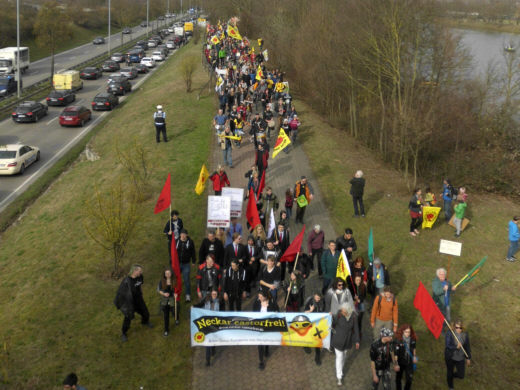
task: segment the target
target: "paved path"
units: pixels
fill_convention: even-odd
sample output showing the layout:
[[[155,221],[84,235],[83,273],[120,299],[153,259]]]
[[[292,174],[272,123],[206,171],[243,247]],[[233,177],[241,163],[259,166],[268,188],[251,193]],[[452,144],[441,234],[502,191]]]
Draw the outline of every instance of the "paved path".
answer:
[[[306,354],[302,348],[292,347],[270,347],[271,355],[266,361],[266,368],[263,372],[258,369],[258,354],[256,346],[239,346],[235,347],[217,347],[216,355],[212,360],[210,368],[205,366],[205,348],[194,348],[192,386],[194,390],[210,389],[214,390],[238,388],[244,386],[248,389],[338,389],[335,374],[335,355],[322,350],[322,366],[317,366],[314,361],[314,353]],[[280,208],[284,206],[286,188],[293,188],[296,181],[304,174],[314,188],[314,199],[306,209],[305,220],[308,233],[316,223],[320,224],[325,233],[325,242],[338,236],[334,231],[321,193],[301,145],[297,143],[295,148],[292,144],[289,154],[281,153],[274,159],[270,158],[266,178],[266,186],[271,186],[280,201]],[[368,389],[371,383],[370,364],[368,349],[371,341],[371,332],[365,315],[364,321],[363,338],[360,350],[349,352],[344,371],[343,389]],[[243,142],[241,148],[233,150],[233,168],[226,169],[232,187],[247,187],[247,182],[244,176],[254,162],[254,147],[248,140]],[[321,282],[315,270],[306,282],[307,295],[316,290],[321,290]],[[209,171],[213,172],[219,163],[223,165],[222,153],[214,140],[213,151]],[[290,227],[291,239],[301,230],[301,225],[294,224],[294,208]],[[250,310],[252,303],[252,298],[244,305],[246,310]],[[271,153],[276,138],[273,134],[270,141]],[[245,213],[241,222],[245,229]],[[244,244],[248,234],[244,232]],[[307,250],[305,238],[303,249]],[[301,121],[305,124],[304,116]]]

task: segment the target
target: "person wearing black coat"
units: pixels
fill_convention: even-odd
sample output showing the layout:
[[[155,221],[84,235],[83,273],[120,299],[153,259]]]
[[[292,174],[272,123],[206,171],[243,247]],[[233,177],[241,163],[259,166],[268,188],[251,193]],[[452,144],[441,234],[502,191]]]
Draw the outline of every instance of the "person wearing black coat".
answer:
[[[246,274],[247,282],[246,291],[250,293],[251,285],[256,284],[256,280],[260,267],[260,259],[262,255],[262,249],[255,245],[254,238],[251,234],[248,238],[247,244],[244,248],[246,252]]]
[[[365,213],[363,201],[363,197],[365,184],[365,180],[363,177],[363,172],[360,170],[358,170],[350,181],[351,186],[350,193],[352,197],[353,201],[354,213],[354,217],[359,217],[360,215],[365,218]]]
[[[277,248],[282,256],[290,245],[290,241],[289,232],[285,230],[285,226],[282,224],[278,224],[277,229],[274,234],[275,238],[275,242],[274,243]],[[290,262],[287,267],[287,262],[281,262],[281,281],[285,280],[286,268],[289,267],[289,273],[293,271],[294,262]]]
[[[258,312],[277,312],[279,311],[278,307],[275,302],[271,299],[270,292],[260,291],[256,300],[253,305],[253,311]],[[264,357],[267,358],[269,357],[269,346],[265,345],[258,345],[259,361],[259,369],[264,371],[265,367]]]
[[[353,232],[351,228],[346,228],[343,235],[336,239],[336,250],[340,252],[344,250],[348,260],[351,261],[353,252],[357,251],[357,245],[353,237]]]
[[[333,317],[331,345],[334,349],[336,357],[336,375],[339,387],[342,384],[343,372],[347,351],[352,348],[353,343],[359,350],[360,343],[359,330],[357,318],[357,314],[349,305],[345,304],[340,306],[340,310]]]
[[[207,256],[211,254],[214,256],[214,259],[217,264],[222,267],[224,260],[224,248],[222,242],[216,237],[215,232],[211,230],[212,231],[208,231],[207,236],[202,242],[199,251],[199,264],[204,263]]]
[[[124,322],[123,320],[121,339],[124,342],[128,341],[127,334],[128,330],[136,312],[141,315],[141,323],[149,328],[153,328],[153,326],[149,320],[150,317],[149,312],[143,298],[141,287],[144,281],[143,275],[143,268],[139,265],[132,265],[129,275],[124,278],[119,287],[114,302],[116,308],[122,312],[124,316]]]
[[[228,311],[241,311],[242,299],[245,299],[246,295],[246,285],[247,281],[246,276],[246,271],[242,268],[240,268],[236,259],[233,259],[229,268],[225,270],[223,277],[223,281],[224,301],[228,303]]]
[[[191,286],[190,281],[191,267],[190,262],[192,264],[196,264],[196,259],[195,248],[193,240],[189,237],[186,230],[182,228],[180,235],[179,240],[176,241],[176,247],[178,255],[183,281],[185,288],[185,298],[188,303],[191,299]]]
[[[224,251],[224,269],[228,269],[230,267],[233,260],[236,260],[240,267],[243,268],[246,266],[247,257],[247,253],[245,247],[241,243],[242,238],[240,234],[236,232],[237,233],[233,233],[232,238],[233,242],[227,246]]]
[[[172,210],[170,220],[167,221],[163,230],[163,232],[166,236],[168,240],[168,252],[171,259],[171,249],[172,235],[177,241],[180,235],[180,232],[183,228],[183,223],[182,219],[178,217],[180,213],[176,210]]]
[[[325,302],[323,298],[319,292],[315,292],[312,296],[307,299],[304,305],[304,311],[307,313],[325,313]],[[317,366],[321,365],[321,348],[314,348],[315,352],[315,362]],[[312,348],[304,347],[305,352],[310,354]]]

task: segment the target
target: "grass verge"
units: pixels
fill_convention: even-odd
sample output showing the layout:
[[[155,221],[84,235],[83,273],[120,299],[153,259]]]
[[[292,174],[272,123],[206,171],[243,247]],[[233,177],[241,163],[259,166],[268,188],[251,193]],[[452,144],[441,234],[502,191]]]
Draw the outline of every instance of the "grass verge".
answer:
[[[117,110],[101,125],[90,142],[90,148],[101,157],[93,162],[78,160],[24,213],[22,222],[4,232],[0,246],[0,271],[7,277],[0,279],[0,295],[2,299],[0,342],[8,347],[7,383],[0,382],[0,389],[48,389],[58,387],[66,373],[76,371],[85,387],[95,389],[113,389],[132,388],[159,389],[186,388],[191,381],[191,352],[188,334],[187,308],[182,304],[181,325],[176,328],[172,326],[170,338],[162,338],[162,315],[158,314],[159,301],[156,286],[163,269],[169,264],[166,241],[161,233],[168,214],[153,215],[153,208],[168,172],[172,173],[173,207],[178,209],[191,236],[198,246],[204,233],[206,199],[196,196],[193,190],[201,165],[209,156],[208,119],[213,112],[213,95],[197,99],[197,93],[186,94],[178,68],[179,62],[185,55],[200,54],[200,46],[188,45],[167,62],[157,74],[130,95],[122,108]],[[124,173],[115,156],[116,145],[123,150],[131,148],[135,140],[142,143],[154,162],[150,189],[151,197],[140,205],[140,217],[136,232],[127,249],[126,264],[142,263],[145,270],[144,296],[156,327],[152,330],[142,328],[137,317],[132,324],[128,343],[121,345],[119,338],[122,316],[112,304],[119,282],[107,277],[111,270],[110,253],[103,251],[88,239],[83,224],[85,202],[94,195],[94,185],[104,192]],[[168,114],[168,134],[171,142],[156,144],[152,116],[156,104],[162,104]],[[199,66],[194,77],[194,90],[206,83],[207,74]]]
[[[301,102],[297,102],[298,113],[302,120],[301,138],[328,207],[337,234],[347,227],[352,227],[358,246],[357,254],[367,257],[367,240],[370,227],[374,230],[375,252],[389,268],[391,283],[398,296],[400,323],[411,323],[417,331],[419,364],[414,380],[414,386],[423,389],[445,389],[444,339],[435,340],[426,327],[419,313],[413,306],[413,299],[420,280],[431,292],[431,283],[438,267],[449,268],[449,279],[455,283],[461,278],[486,254],[488,259],[483,269],[475,279],[457,290],[452,301],[452,319],[460,317],[465,321],[470,337],[474,363],[466,372],[467,377],[455,387],[463,389],[510,388],[512,383],[519,385],[518,372],[513,357],[520,343],[515,327],[510,325],[520,320],[520,300],[517,293],[519,264],[506,262],[505,258],[508,244],[507,225],[518,205],[502,197],[470,194],[468,212],[471,223],[458,240],[453,237],[455,231],[441,220],[430,230],[423,231],[416,239],[409,236],[409,216],[407,208],[410,197],[403,179],[398,172],[390,169],[369,150],[347,136],[345,132],[331,127]],[[354,219],[348,182],[358,168],[364,171],[367,182],[365,196],[367,218]],[[462,257],[450,259],[438,253],[440,238],[462,242]],[[439,194],[442,179],[431,185]],[[465,183],[453,183],[460,186]]]
[[[444,18],[439,21],[446,26],[452,28],[467,29],[486,32],[509,33],[516,34],[520,34],[520,26],[513,22],[509,23],[499,24],[476,20],[466,19],[454,19]]]

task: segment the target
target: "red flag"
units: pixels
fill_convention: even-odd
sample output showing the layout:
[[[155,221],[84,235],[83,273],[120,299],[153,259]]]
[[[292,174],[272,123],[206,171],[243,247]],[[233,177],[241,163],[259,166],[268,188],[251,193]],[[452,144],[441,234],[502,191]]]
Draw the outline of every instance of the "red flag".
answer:
[[[159,197],[155,206],[154,213],[155,214],[159,213],[166,209],[170,206],[171,202],[171,174],[169,173],[166,181]]]
[[[177,301],[180,301],[180,296],[182,292],[182,282],[180,266],[179,262],[178,253],[176,247],[176,242],[175,237],[172,233],[171,252],[171,266],[174,272],[176,279],[176,283],[175,292],[177,295]],[[191,294],[187,291],[187,295]]]
[[[440,310],[435,303],[423,284],[420,281],[413,303],[415,308],[419,310],[428,328],[437,339],[440,335],[443,327],[444,317]]]
[[[256,204],[255,195],[253,191],[253,188],[251,186],[249,193],[249,198],[247,206],[246,215],[247,220],[250,226],[250,230],[253,230],[257,225],[261,223],[258,213],[258,210]]]
[[[279,261],[282,262],[293,262],[300,251],[302,244],[304,236],[305,229],[305,225],[304,225],[301,231],[294,239],[286,250],[282,256]]]
[[[260,181],[257,193],[257,197],[259,197],[265,187],[265,170],[263,170],[262,176]]]

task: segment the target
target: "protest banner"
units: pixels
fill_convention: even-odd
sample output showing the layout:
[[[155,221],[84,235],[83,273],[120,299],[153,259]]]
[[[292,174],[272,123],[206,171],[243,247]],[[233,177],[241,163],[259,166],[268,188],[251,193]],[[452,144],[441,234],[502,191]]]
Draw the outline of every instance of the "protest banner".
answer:
[[[242,215],[242,207],[244,196],[244,189],[240,188],[224,187],[222,190],[222,197],[229,197],[231,202],[230,207],[230,216],[240,218]]]
[[[229,197],[217,196],[208,196],[208,201],[207,228],[226,228],[230,226],[230,214],[231,200]]]
[[[191,346],[198,346],[268,345],[295,346],[297,347],[329,348],[330,342],[331,315],[327,313],[307,313],[255,312],[224,312],[207,310],[191,307]]]

